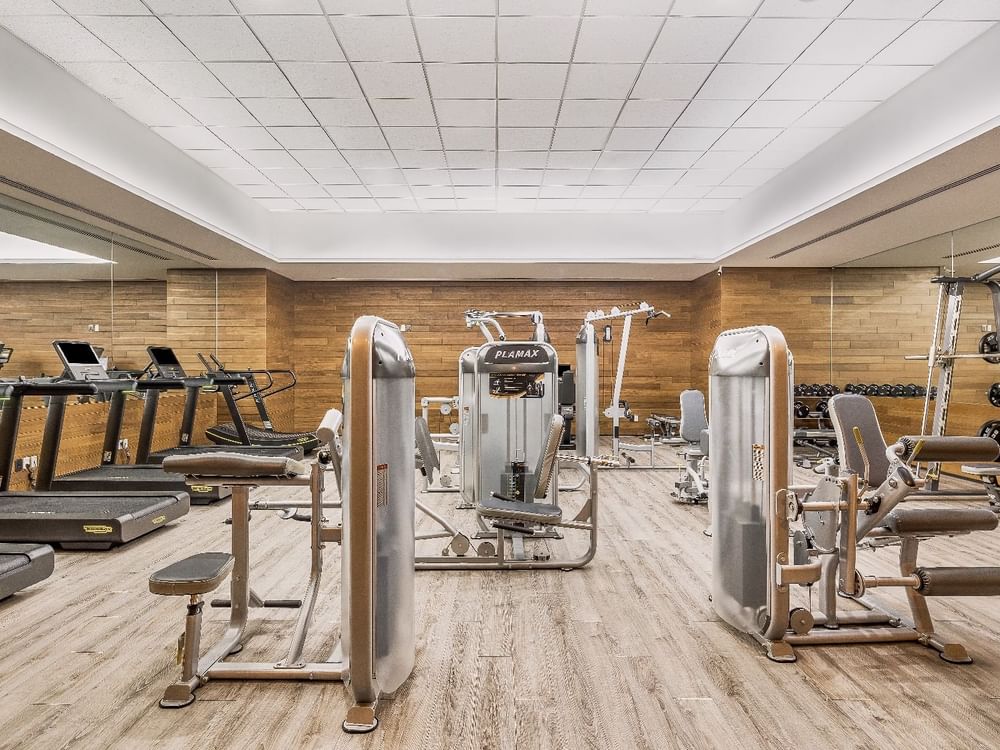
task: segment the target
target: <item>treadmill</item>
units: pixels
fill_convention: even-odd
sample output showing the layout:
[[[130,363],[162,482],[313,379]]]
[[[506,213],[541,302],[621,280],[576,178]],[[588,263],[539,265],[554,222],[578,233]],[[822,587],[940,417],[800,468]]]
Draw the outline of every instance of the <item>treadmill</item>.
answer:
[[[159,395],[161,391],[182,389],[184,385],[182,381],[160,378],[137,380],[127,377],[112,378],[101,363],[97,351],[86,341],[55,341],[53,345],[65,368],[64,377],[70,381],[88,383],[96,387],[99,394],[109,397],[110,405],[99,466],[51,478],[51,490],[74,492],[137,491],[176,492],[189,494],[192,503],[202,505],[228,498],[231,494],[231,488],[202,485],[188,486],[183,475],[164,472],[159,464],[117,464],[128,393],[144,393],[146,400],[140,432],[140,443],[151,441]],[[53,469],[57,457],[53,455]],[[61,435],[55,438],[58,444]]]
[[[0,602],[25,588],[48,578],[54,570],[54,551],[50,545],[29,543],[24,544],[0,543]]]
[[[97,386],[88,382],[68,382],[40,379],[35,381],[22,380],[0,384],[0,394],[7,399],[0,424],[0,542],[26,543],[58,545],[65,549],[106,549],[129,542],[165,526],[188,512],[191,503],[187,492],[80,492],[52,491],[51,484],[68,396],[97,395]],[[39,461],[35,491],[10,491],[16,441],[23,408],[23,399],[29,396],[49,397],[49,404]]]
[[[208,373],[236,376],[245,382],[248,389],[246,393],[236,396],[235,389],[226,389],[223,393],[232,422],[211,427],[205,431],[206,437],[214,443],[229,446],[301,447],[305,454],[310,454],[320,446],[320,441],[314,432],[285,433],[274,429],[265,402],[267,398],[292,388],[297,384],[297,378],[292,370],[248,370],[228,371],[213,353],[209,355],[211,362],[199,353],[200,358]],[[261,426],[247,424],[239,410],[238,402],[247,398],[252,398],[261,421]],[[287,376],[291,381],[279,387],[274,380],[274,374]],[[258,376],[267,377],[266,385],[259,385]]]
[[[151,346],[146,348],[151,361],[147,369],[156,379],[179,384],[186,392],[183,414],[177,446],[157,452],[151,451],[159,391],[155,390],[147,392],[144,414],[136,454],[136,464],[161,464],[166,456],[224,452],[234,450],[230,445],[192,445],[196,414],[200,395],[203,389],[209,388],[232,394],[233,388],[247,384],[243,378],[215,371],[199,377],[188,377],[173,349],[166,346]],[[304,452],[301,446],[276,447],[254,445],[240,445],[239,452],[258,456],[275,456],[302,460]]]

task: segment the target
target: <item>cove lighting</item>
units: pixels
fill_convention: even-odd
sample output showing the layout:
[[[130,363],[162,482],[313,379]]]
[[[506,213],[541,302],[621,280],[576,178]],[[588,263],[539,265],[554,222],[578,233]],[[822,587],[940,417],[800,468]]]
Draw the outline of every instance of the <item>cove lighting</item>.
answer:
[[[0,264],[108,264],[114,262],[102,258],[75,251],[62,248],[31,239],[6,233],[0,231]]]
[[[996,257],[988,259],[979,261],[977,263],[984,264],[988,264],[993,265],[1000,264],[1000,257]]]

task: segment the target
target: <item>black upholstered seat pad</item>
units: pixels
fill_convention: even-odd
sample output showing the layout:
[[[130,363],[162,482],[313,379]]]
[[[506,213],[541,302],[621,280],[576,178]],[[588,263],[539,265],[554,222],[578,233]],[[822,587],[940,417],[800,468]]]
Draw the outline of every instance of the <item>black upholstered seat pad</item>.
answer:
[[[273,478],[291,477],[308,473],[308,468],[304,463],[287,457],[244,454],[235,451],[173,456],[165,458],[162,465],[164,470],[192,476],[207,477]]]
[[[230,553],[216,552],[208,552],[197,554],[174,563],[150,575],[150,583],[165,583],[205,582],[226,576],[234,558]]]

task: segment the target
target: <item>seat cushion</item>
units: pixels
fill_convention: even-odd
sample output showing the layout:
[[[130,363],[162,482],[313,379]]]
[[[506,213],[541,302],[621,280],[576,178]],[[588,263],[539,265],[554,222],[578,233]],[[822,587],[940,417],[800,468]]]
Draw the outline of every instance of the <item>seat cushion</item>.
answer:
[[[231,571],[235,560],[231,554],[219,552],[206,552],[196,554],[172,564],[152,574],[149,580],[149,588],[152,593],[166,595],[181,595],[202,594],[216,589]]]
[[[205,477],[264,478],[284,478],[308,474],[308,466],[300,461],[281,456],[265,456],[232,452],[218,452],[216,453],[170,456],[164,459],[162,466],[164,471],[191,476]]]
[[[998,516],[987,508],[897,508],[885,517],[882,524],[894,533],[901,534],[969,532],[974,531],[990,531],[996,529],[998,522]]]
[[[541,523],[547,523],[558,522],[562,517],[562,511],[559,506],[545,503],[533,503],[505,500],[493,497],[483,499],[478,505],[478,509],[481,515],[492,518],[503,518]]]

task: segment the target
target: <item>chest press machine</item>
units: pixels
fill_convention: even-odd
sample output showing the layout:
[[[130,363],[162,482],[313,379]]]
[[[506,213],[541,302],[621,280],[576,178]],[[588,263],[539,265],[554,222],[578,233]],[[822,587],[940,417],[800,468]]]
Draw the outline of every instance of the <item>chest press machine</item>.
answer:
[[[344,422],[342,478],[342,526],[327,526],[323,518],[324,464],[316,462],[310,466],[290,458],[221,453],[167,457],[163,468],[185,474],[189,481],[232,487],[232,553],[209,552],[197,554],[152,574],[149,584],[152,594],[188,596],[185,632],[181,640],[182,672],[180,679],[168,687],[159,705],[175,709],[193,703],[196,690],[213,679],[343,681],[355,701],[342,724],[346,732],[368,732],[377,726],[376,708],[380,697],[396,690],[411,674],[415,657],[414,614],[414,513],[415,479],[413,422],[409,416],[415,399],[413,359],[397,327],[372,315],[358,319],[351,332],[344,367]],[[309,487],[311,498],[310,533],[311,567],[307,588],[285,657],[276,662],[244,663],[226,661],[227,657],[240,651],[246,635],[250,607],[258,600],[250,589],[250,490],[261,487]],[[326,660],[309,663],[301,656],[320,591],[324,546],[338,542],[342,548],[340,643]],[[216,589],[231,572],[230,621],[221,639],[199,658],[203,595]],[[335,443],[340,414],[332,409],[318,432],[328,444]]]
[[[1000,567],[925,567],[917,564],[918,545],[924,540],[997,529],[997,516],[987,508],[906,508],[900,504],[926,482],[913,470],[916,462],[995,461],[999,446],[989,438],[910,436],[886,446],[870,400],[862,396],[841,393],[829,401],[840,448],[841,476],[823,476],[815,486],[794,486],[791,481],[792,358],[780,330],[764,326],[724,332],[717,341],[710,360],[711,464],[713,551],[713,604],[722,619],[761,642],[772,661],[795,661],[795,646],[853,643],[916,642],[938,651],[944,660],[958,664],[972,661],[964,647],[937,634],[927,603],[928,597],[1000,595]],[[866,575],[859,568],[858,551],[899,544],[899,575],[893,576]],[[904,589],[909,606],[909,622],[885,609],[865,594],[872,589],[891,587]],[[799,587],[809,594],[807,606],[792,605],[792,592]],[[845,611],[839,605],[845,598],[859,605]],[[818,594],[818,606],[812,606],[812,593]]]

